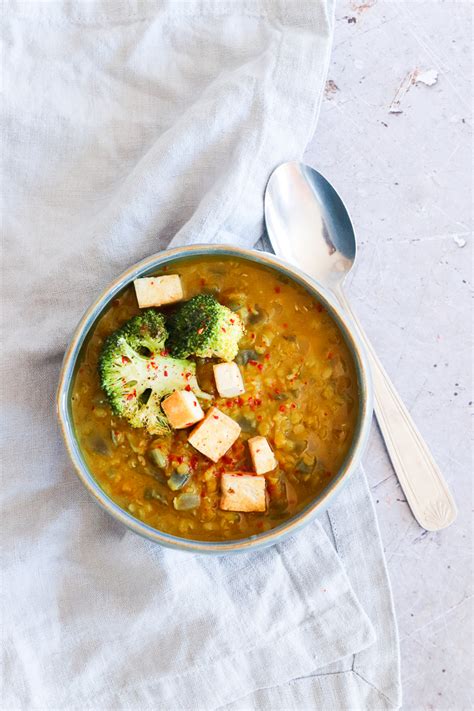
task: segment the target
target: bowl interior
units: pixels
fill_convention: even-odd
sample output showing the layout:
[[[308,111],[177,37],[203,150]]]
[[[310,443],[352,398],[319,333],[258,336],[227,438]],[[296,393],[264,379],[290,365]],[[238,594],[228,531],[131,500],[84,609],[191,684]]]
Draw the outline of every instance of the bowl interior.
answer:
[[[99,505],[138,534],[164,545],[185,550],[207,552],[229,552],[269,545],[288,533],[292,533],[310,520],[318,510],[322,510],[357,465],[366,442],[371,416],[371,392],[364,352],[346,319],[342,315],[334,299],[322,287],[305,275],[272,255],[260,252],[232,247],[221,247],[204,245],[173,250],[155,255],[130,268],[102,293],[81,319],[64,359],[58,391],[58,415],[66,445],[77,473]],[[223,257],[228,256],[260,263],[295,282],[323,303],[338,326],[353,358],[357,375],[358,397],[358,415],[352,442],[342,466],[324,489],[306,507],[290,518],[268,531],[237,540],[217,541],[205,541],[183,538],[162,532],[135,518],[112,500],[99,485],[89,468],[82,453],[75,430],[72,412],[72,393],[76,372],[80,364],[82,352],[95,327],[112,300],[116,298],[138,277],[149,276],[165,264],[171,265],[181,261],[212,256]]]

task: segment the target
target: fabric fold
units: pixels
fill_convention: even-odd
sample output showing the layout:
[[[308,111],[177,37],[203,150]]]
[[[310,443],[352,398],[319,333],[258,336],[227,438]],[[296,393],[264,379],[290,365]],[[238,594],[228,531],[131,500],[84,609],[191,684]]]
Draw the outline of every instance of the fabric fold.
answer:
[[[155,665],[142,688],[135,687],[135,697],[139,706],[148,704],[152,697],[160,700],[163,708],[190,709],[197,697],[202,708],[211,709],[224,705],[256,689],[280,684],[310,673],[315,669],[369,647],[375,640],[373,627],[357,600],[341,563],[320,523],[315,521],[304,534],[262,551],[234,556],[205,557],[169,551],[139,539],[133,533],[126,534],[120,546],[120,557],[131,574],[149,592],[141,597],[141,605],[134,613],[141,621],[148,610],[153,612],[154,624],[144,631],[142,624],[140,645],[126,661],[127,667],[142,647],[154,651]],[[119,667],[115,674],[121,678]]]

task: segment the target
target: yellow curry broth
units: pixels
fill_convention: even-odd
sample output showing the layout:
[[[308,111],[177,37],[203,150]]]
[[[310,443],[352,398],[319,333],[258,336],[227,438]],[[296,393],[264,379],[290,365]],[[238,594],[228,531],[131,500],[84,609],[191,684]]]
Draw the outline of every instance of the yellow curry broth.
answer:
[[[239,313],[245,322],[247,331],[241,342],[238,359],[247,391],[241,397],[228,400],[217,397],[212,374],[212,362],[198,361],[197,372],[201,388],[214,395],[216,406],[238,421],[242,428],[242,435],[224,458],[214,465],[187,443],[188,431],[177,431],[166,437],[151,436],[144,429],[133,429],[123,419],[113,416],[99,385],[97,362],[104,339],[138,311],[133,285],[113,302],[96,327],[87,345],[75,380],[73,394],[73,415],[79,442],[89,467],[105,492],[122,507],[138,518],[159,530],[185,537],[206,540],[234,539],[262,532],[276,526],[308,504],[338,471],[350,447],[357,415],[357,381],[352,358],[337,326],[327,312],[302,288],[267,268],[236,259],[198,259],[178,263],[156,273],[179,273],[187,299],[204,290],[212,291],[220,301]],[[219,510],[220,478],[224,471],[252,471],[245,440],[257,434],[266,435],[275,452],[280,467],[266,476],[269,505],[265,514],[228,512]],[[183,492],[199,494],[201,503],[197,509],[177,512],[173,505],[174,496]],[[191,476],[181,491],[171,491],[167,480],[175,472]]]

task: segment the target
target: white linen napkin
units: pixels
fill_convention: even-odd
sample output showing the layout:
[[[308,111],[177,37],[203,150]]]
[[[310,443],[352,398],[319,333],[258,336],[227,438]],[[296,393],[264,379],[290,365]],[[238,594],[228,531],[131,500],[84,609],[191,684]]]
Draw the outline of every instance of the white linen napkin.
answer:
[[[3,17],[5,99],[2,111],[4,227],[7,260],[3,269],[4,327],[2,374],[3,479],[2,486],[3,592],[2,603],[3,679],[2,702],[4,709],[166,709],[361,709],[396,708],[400,700],[398,645],[392,604],[376,520],[363,472],[354,476],[328,512],[296,536],[267,551],[208,559],[165,550],[128,533],[94,505],[73,473],[55,422],[54,396],[62,354],[81,313],[106,283],[130,264],[172,243],[221,241],[253,246],[262,232],[262,195],[269,173],[280,161],[300,157],[315,125],[328,61],[333,28],[333,0],[264,1],[190,0],[163,2],[113,0],[101,2],[9,2]]]

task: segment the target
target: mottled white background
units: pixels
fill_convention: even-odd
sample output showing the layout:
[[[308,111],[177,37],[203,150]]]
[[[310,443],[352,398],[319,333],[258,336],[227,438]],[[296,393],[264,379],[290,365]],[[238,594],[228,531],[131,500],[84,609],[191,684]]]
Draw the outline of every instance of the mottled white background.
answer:
[[[348,293],[382,360],[432,450],[455,495],[460,513],[453,527],[438,533],[426,533],[414,521],[392,470],[375,424],[365,462],[375,499],[392,582],[400,632],[405,709],[472,710],[472,567],[471,502],[473,465],[469,423],[472,410],[472,257],[471,244],[472,212],[471,134],[472,2],[352,0],[339,0],[332,63],[316,134],[308,149],[305,159],[335,183],[352,214],[359,241],[359,258]],[[401,100],[402,114],[390,114],[388,109],[402,80],[413,69],[435,69],[439,73],[436,85],[415,84]]]

